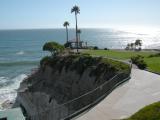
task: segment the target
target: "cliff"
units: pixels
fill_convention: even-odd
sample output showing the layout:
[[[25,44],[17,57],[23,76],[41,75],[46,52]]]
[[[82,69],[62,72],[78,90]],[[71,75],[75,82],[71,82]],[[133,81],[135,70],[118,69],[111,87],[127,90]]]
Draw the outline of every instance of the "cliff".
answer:
[[[129,70],[129,66],[123,63],[105,58],[95,57],[95,58],[88,55],[71,55],[67,56],[60,56],[52,58],[50,57],[46,57],[42,59],[40,63],[40,67],[35,73],[31,75],[21,83],[16,101],[15,106],[20,106],[23,110],[24,114],[26,114],[26,116],[35,116],[40,113],[42,113],[45,111],[55,108],[68,101],[78,97],[94,89],[100,85],[107,81],[118,73],[121,72],[127,73]],[[66,108],[67,110],[67,105],[64,109],[64,112]],[[40,118],[36,118],[37,120]]]

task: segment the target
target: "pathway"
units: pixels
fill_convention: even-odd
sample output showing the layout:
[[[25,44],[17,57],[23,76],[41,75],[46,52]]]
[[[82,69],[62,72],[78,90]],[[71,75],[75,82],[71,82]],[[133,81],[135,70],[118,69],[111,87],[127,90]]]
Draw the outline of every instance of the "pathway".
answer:
[[[87,112],[80,115],[82,116],[75,118],[77,120],[116,120],[120,119],[125,118],[133,114],[143,107],[154,102],[159,101],[160,101],[160,75],[158,75],[145,71],[137,69],[132,69],[132,74],[131,78],[128,82],[117,88],[109,95],[106,98],[93,108]]]

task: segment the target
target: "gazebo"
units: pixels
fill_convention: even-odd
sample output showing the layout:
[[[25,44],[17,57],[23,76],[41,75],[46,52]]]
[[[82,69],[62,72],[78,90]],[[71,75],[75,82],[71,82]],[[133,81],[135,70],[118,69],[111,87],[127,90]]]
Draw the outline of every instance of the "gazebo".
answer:
[[[76,39],[71,39],[73,40],[69,40],[68,43],[70,48],[77,48],[77,43]],[[88,47],[87,46],[87,42],[82,41],[78,41],[78,48],[81,49]]]

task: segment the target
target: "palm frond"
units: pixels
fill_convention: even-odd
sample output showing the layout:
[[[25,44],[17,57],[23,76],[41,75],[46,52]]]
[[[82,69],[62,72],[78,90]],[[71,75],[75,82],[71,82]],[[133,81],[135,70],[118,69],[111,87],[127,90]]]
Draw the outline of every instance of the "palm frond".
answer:
[[[69,26],[69,22],[67,21],[65,21],[63,25],[64,27]]]
[[[72,10],[71,8],[71,13],[75,12],[77,14],[81,13],[80,12],[80,8],[79,7],[75,5],[76,6],[73,6]]]

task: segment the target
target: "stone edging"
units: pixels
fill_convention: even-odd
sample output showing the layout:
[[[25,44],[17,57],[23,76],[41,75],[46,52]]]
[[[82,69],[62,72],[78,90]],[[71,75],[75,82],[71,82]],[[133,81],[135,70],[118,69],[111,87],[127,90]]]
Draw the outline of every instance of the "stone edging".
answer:
[[[160,73],[151,71],[147,69],[144,70],[151,73],[153,73],[159,75],[160,75]]]

